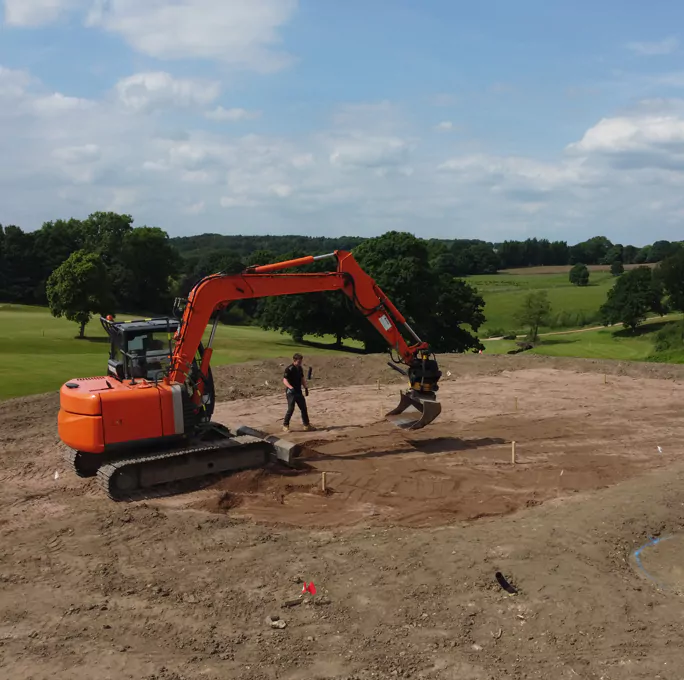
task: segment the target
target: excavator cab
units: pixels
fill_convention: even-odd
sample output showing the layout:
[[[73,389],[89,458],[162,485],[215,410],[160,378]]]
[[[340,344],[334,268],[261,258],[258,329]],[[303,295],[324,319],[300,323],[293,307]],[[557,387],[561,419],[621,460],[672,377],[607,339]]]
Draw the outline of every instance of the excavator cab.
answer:
[[[110,338],[110,351],[106,374],[120,381],[141,379],[154,381],[162,379],[169,366],[173,352],[173,338],[180,324],[179,320],[166,317],[127,321],[114,321],[112,317],[100,317],[101,324]]]

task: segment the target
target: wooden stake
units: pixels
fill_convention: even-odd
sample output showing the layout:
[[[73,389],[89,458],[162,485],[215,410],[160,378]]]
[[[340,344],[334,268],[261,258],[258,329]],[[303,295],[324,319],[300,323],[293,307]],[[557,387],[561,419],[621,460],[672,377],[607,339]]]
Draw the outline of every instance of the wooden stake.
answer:
[[[514,399],[515,405],[515,410],[517,413],[518,409],[518,400],[517,395]]]
[[[604,384],[607,384],[607,377],[605,373],[604,374]]]
[[[376,387],[377,391],[380,391],[380,382],[378,378],[376,382]]]
[[[324,493],[326,490],[326,472],[322,472],[321,475],[321,488]]]
[[[511,460],[511,462],[514,466],[516,463],[516,442],[512,441]]]

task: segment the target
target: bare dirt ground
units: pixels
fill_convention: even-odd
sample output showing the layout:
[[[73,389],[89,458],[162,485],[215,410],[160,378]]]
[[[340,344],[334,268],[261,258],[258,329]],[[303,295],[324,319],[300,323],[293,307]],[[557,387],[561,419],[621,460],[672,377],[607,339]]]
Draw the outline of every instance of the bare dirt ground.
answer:
[[[476,680],[508,678],[680,679],[684,672],[681,571],[684,543],[679,537],[684,517],[684,367],[509,356],[441,357],[443,414],[431,427],[414,434],[391,427],[379,415],[394,405],[401,380],[376,357],[315,358],[310,410],[318,432],[293,431],[288,437],[306,444],[297,470],[244,471],[193,493],[130,504],[111,503],[93,481],[76,478],[62,461],[56,433],[57,397],[48,395],[0,403],[0,678],[132,678],[148,680],[218,679],[413,678]],[[217,390],[224,399],[214,417],[231,426],[245,423],[278,433],[284,408],[280,379],[284,359],[217,369]],[[633,552],[654,537],[676,537],[644,550],[636,561]],[[318,593],[299,599],[303,581],[314,583]],[[508,594],[496,580],[499,571],[518,591]],[[286,627],[273,629],[266,617],[279,615]],[[328,493],[319,490],[322,471],[327,472]],[[511,440],[517,442],[517,464],[511,464]],[[677,586],[655,585],[653,574]]]

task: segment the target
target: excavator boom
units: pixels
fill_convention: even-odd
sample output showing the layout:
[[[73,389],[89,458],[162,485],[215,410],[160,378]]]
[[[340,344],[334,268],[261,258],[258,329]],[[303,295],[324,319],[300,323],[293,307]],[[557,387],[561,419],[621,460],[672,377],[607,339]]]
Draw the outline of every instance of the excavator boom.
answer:
[[[97,474],[113,499],[133,494],[143,488],[215,472],[262,464],[265,455],[288,448],[269,437],[255,438],[252,431],[235,437],[227,428],[211,421],[215,399],[211,365],[212,346],[221,311],[233,302],[244,299],[338,290],[345,294],[399,357],[388,365],[408,377],[409,389],[401,394],[399,405],[387,414],[388,419],[404,429],[419,429],[431,423],[442,411],[436,396],[441,373],[427,343],[422,341],[374,280],[362,269],[349,251],[339,251],[326,255],[305,257],[278,263],[256,266],[234,275],[219,273],[203,278],[189,293],[168,359],[170,364],[159,375],[150,380],[146,328],[138,322],[133,333],[109,321],[102,320],[113,340],[108,377],[71,380],[62,387],[60,396],[59,435],[71,451],[70,455],[77,473],[85,476]],[[324,258],[336,258],[336,271],[316,273],[282,273]],[[202,345],[202,337],[213,316],[214,322],[207,347]],[[133,338],[121,340],[115,349],[114,337]],[[406,341],[400,327],[411,337],[412,343]],[[243,454],[246,450],[256,451],[255,455]]]

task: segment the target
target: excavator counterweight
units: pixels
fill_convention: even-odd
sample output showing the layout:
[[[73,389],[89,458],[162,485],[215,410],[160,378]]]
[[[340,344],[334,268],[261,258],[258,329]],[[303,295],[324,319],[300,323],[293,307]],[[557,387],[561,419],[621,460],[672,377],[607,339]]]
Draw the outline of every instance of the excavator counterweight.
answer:
[[[116,500],[131,499],[160,492],[182,481],[233,470],[262,466],[271,459],[291,463],[297,446],[245,427],[235,432],[212,420],[216,397],[210,363],[214,337],[221,312],[231,303],[243,299],[338,290],[345,294],[399,357],[388,364],[408,379],[408,389],[400,394],[400,404],[385,416],[398,427],[414,430],[427,426],[438,417],[442,409],[436,397],[441,372],[427,342],[423,342],[373,279],[360,267],[350,252],[336,251],[330,254],[252,267],[239,274],[216,273],[199,280],[185,301],[176,300],[175,308],[181,319],[161,318],[118,323],[110,317],[100,319],[110,338],[110,354],[105,377],[72,379],[61,386],[58,425],[60,439],[68,448],[68,458],[79,476],[95,476],[111,498]],[[319,273],[281,273],[283,269],[295,268],[328,257],[337,259],[337,270]],[[201,340],[213,317],[213,324],[206,348]],[[400,327],[415,341],[409,346]]]

